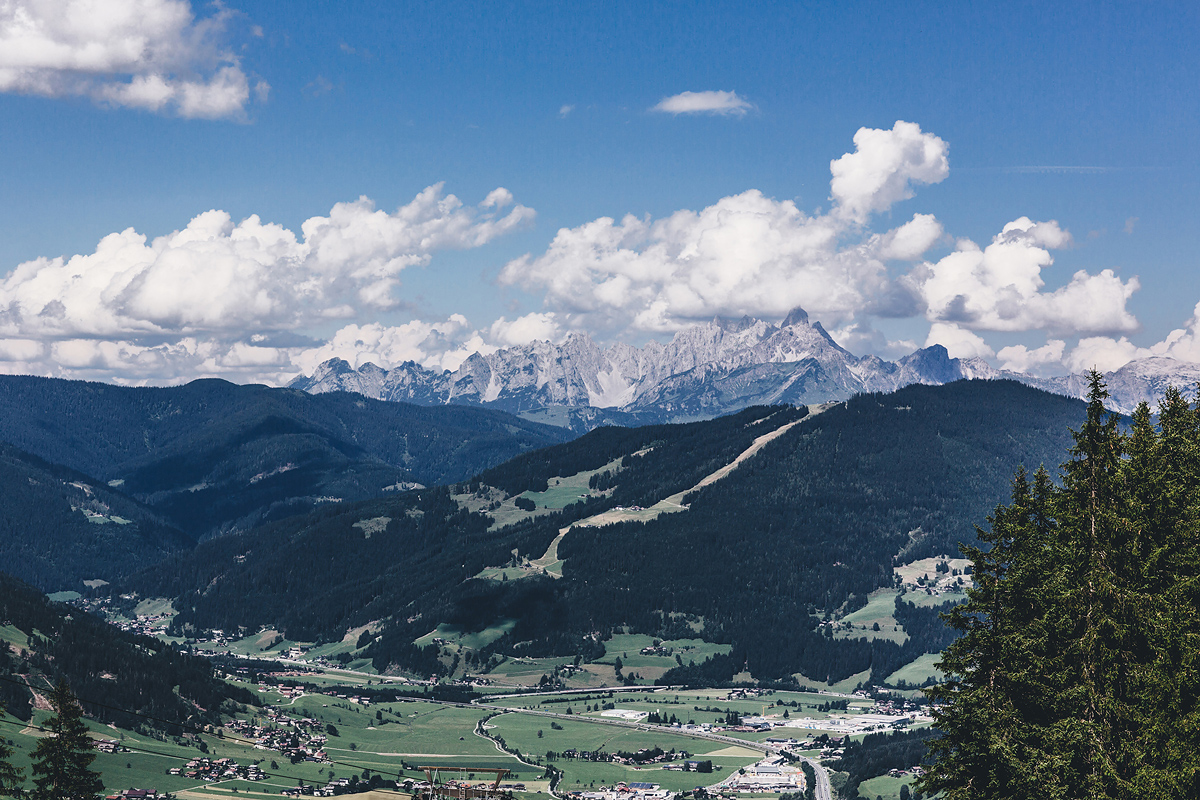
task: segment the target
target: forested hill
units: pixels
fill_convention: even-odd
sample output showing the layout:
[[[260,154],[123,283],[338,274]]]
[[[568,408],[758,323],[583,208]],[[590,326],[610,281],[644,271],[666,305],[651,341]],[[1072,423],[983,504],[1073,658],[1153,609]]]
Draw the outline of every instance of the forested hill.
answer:
[[[141,593],[176,596],[179,628],[278,626],[291,638],[333,640],[368,622],[383,622],[378,635],[362,638],[359,651],[377,664],[433,673],[448,666],[412,643],[442,622],[473,632],[501,624],[505,632],[472,657],[477,665],[498,654],[595,656],[595,639],[620,626],[665,638],[696,635],[733,646],[732,654],[665,676],[679,682],[726,680],[746,668],[757,678],[788,680],[797,673],[819,680],[837,680],[869,669],[877,681],[918,656],[944,648],[949,635],[928,603],[897,602],[893,616],[901,637],[832,638],[819,621],[861,607],[872,590],[894,585],[893,565],[937,554],[952,554],[1006,495],[1016,466],[1057,465],[1084,413],[1083,403],[1000,380],[910,387],[889,395],[865,395],[810,416],[791,408],[758,408],[709,422],[633,429],[601,429],[570,443],[527,454],[455,486],[335,508],[211,542],[129,583]],[[743,452],[756,437],[797,422],[722,479],[684,497],[684,491]]]
[[[122,586],[146,596],[176,597],[176,627],[181,633],[191,626],[233,630],[271,624],[296,639],[341,639],[347,629],[389,617],[417,602],[431,604],[428,613],[437,614],[453,606],[462,586],[474,586],[472,577],[489,566],[513,559],[513,551],[540,556],[563,525],[620,503],[650,505],[661,495],[684,490],[739,455],[754,439],[771,428],[755,424],[766,419],[772,427],[803,417],[805,411],[791,408],[758,408],[709,422],[630,429],[599,429],[578,439],[578,446],[558,446],[512,460],[513,474],[495,480],[514,487],[508,499],[528,485],[545,489],[547,476],[593,470],[654,445],[620,474],[620,483],[556,511],[516,515],[512,524],[496,528],[491,517],[471,509],[479,481],[457,487],[437,487],[359,503],[332,505],[310,514],[204,542],[195,551],[143,572]]]
[[[0,572],[0,702],[18,719],[29,720],[34,691],[44,695],[57,679],[64,678],[80,698],[87,713],[101,720],[134,730],[156,729],[179,736],[179,724],[215,723],[223,706],[259,703],[252,694],[216,678],[208,659],[183,654],[164,642],[120,631],[94,616],[52,601],[28,585]],[[0,736],[12,736],[15,730],[0,731]]]
[[[893,565],[939,554],[956,554],[958,542],[975,542],[974,528],[1007,496],[1013,472],[1020,465],[1057,467],[1070,442],[1069,428],[1081,424],[1085,408],[1082,401],[1052,395],[1012,382],[962,381],[939,387],[911,386],[889,395],[862,395],[812,418],[778,439],[728,477],[686,499],[690,511],[645,522],[573,530],[559,546],[566,576],[586,579],[563,586],[565,608],[602,609],[645,628],[656,625],[654,611],[691,613],[705,618],[705,636],[734,643],[756,677],[782,678],[798,671],[815,678],[843,677],[871,667],[878,678],[927,650],[940,650],[942,627],[935,619],[928,630],[936,639],[924,643],[914,636],[903,647],[884,640],[847,642],[842,653],[823,647],[811,615],[861,605],[872,590],[893,585]]]
[[[194,540],[171,525],[146,506],[89,477],[61,465],[51,464],[7,444],[0,443],[0,484],[3,500],[0,504],[0,562],[5,570],[45,590],[84,589],[81,581],[94,579],[113,580],[195,546]]]
[[[137,388],[24,376],[0,376],[0,440],[103,481],[149,505],[192,536],[202,536],[312,509],[316,503],[378,496],[385,487],[412,482],[428,485],[460,480],[526,451],[572,438],[566,430],[531,423],[501,412],[455,406],[426,407],[376,401],[344,393],[314,396],[295,390],[236,385],[220,380],[200,380],[176,388]]]

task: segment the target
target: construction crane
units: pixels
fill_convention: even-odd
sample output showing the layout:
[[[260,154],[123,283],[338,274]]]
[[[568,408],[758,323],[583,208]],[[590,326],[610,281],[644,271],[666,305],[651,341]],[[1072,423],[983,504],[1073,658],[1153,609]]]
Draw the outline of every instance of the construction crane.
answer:
[[[503,797],[510,797],[509,793],[499,791],[499,785],[502,779],[510,770],[502,768],[483,768],[446,766],[424,766],[418,768],[425,771],[429,785],[428,790],[417,795],[425,800],[475,800],[479,798],[487,800]],[[495,773],[495,779],[488,785],[481,783],[473,786],[468,784],[461,776],[475,773]],[[449,783],[438,783],[439,773],[454,772],[460,774],[460,779]]]

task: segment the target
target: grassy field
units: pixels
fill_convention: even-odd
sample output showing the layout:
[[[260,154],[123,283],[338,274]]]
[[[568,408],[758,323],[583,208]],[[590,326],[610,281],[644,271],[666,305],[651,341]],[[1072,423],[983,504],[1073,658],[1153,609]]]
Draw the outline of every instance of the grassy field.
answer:
[[[171,767],[182,767],[191,759],[206,756],[216,758],[229,757],[244,765],[257,763],[274,777],[262,782],[230,781],[221,783],[218,788],[227,791],[234,786],[260,792],[270,789],[277,797],[280,789],[295,786],[298,778],[307,782],[328,783],[330,773],[347,775],[356,770],[348,766],[311,763],[291,764],[276,753],[265,752],[229,739],[207,738],[209,749],[207,755],[194,747],[181,746],[171,741],[161,741],[139,734],[119,730],[88,721],[87,725],[96,739],[117,739],[131,751],[111,754],[98,753],[92,768],[100,773],[106,789],[110,791],[127,788],[157,789],[161,791],[179,792],[203,788],[206,784],[181,776],[171,776],[166,773]],[[31,786],[30,756],[42,733],[10,723],[13,718],[5,717],[0,729],[14,744],[13,764],[24,771],[25,781]],[[35,712],[33,723],[38,726],[48,716],[48,712]],[[270,766],[272,754],[279,766],[277,770]]]
[[[463,709],[416,701],[386,703],[368,707],[321,695],[307,695],[292,701],[278,702],[283,712],[295,717],[310,717],[335,726],[338,736],[330,735],[325,747],[333,763],[302,762],[293,765],[276,752],[259,750],[229,729],[220,736],[205,736],[207,755],[194,747],[88,722],[95,738],[118,739],[132,751],[113,754],[98,753],[93,767],[101,773],[106,789],[140,788],[174,792],[197,791],[225,797],[236,788],[239,796],[259,796],[266,792],[277,797],[281,789],[296,785],[297,780],[320,784],[367,769],[393,778],[400,773],[402,760],[417,767],[429,764],[470,767],[501,767],[511,769],[523,780],[537,780],[542,771],[520,765],[512,756],[498,751],[492,742],[473,733],[477,722],[489,712],[482,709]],[[244,765],[255,763],[274,777],[262,782],[226,781],[211,786],[182,776],[169,776],[167,770],[204,755],[213,758],[229,757]],[[14,741],[14,765],[24,769],[26,779],[30,780],[29,757],[41,734],[10,717],[0,718],[0,734]],[[261,710],[253,708],[241,718],[264,720]],[[46,718],[47,712],[35,712],[34,726]],[[267,701],[280,701],[278,694],[260,695]],[[408,772],[409,777],[419,777],[419,772]]]
[[[953,571],[957,570],[961,575],[971,563],[970,559],[960,558],[951,558],[947,556],[939,556],[914,561],[894,568],[894,572],[906,586],[917,586],[917,580],[923,577],[927,584],[935,581],[940,585],[948,585],[958,580]],[[937,564],[947,562],[951,572],[943,573],[937,573],[936,568]],[[962,575],[964,584],[970,585],[970,576]]]
[[[925,654],[888,676],[885,683],[889,685],[895,685],[897,681],[904,680],[910,685],[917,686],[932,677],[940,680],[943,674],[933,665],[942,658],[940,654]]]
[[[924,590],[919,589],[915,591],[909,590],[902,595],[903,601],[921,607],[932,607],[952,603],[961,603],[967,600],[965,592],[951,590],[938,594],[933,594]]]
[[[837,693],[851,693],[870,678],[870,670],[868,669],[840,681],[829,683],[809,678],[799,673],[793,674],[799,683],[807,687],[821,689]]]
[[[304,642],[281,638],[277,631],[269,630],[258,632],[237,640],[231,640],[224,644],[218,644],[210,641],[197,643],[193,646],[199,651],[229,653],[241,656],[285,658],[288,650],[295,646],[303,647],[305,659],[324,657],[328,658],[345,653],[355,653],[358,636],[366,626],[347,633],[343,640],[318,646],[311,642]],[[376,672],[371,662],[366,659],[354,659],[346,664],[346,668],[358,671]],[[183,640],[170,637],[159,637],[166,641],[177,644]]]
[[[222,738],[206,736],[210,758],[230,757],[242,764],[257,763],[273,777],[258,783],[237,780],[208,785],[166,772],[202,754],[192,747],[92,724],[98,738],[121,738],[131,748],[148,751],[98,755],[96,763],[108,790],[133,787],[175,792],[195,800],[228,796],[273,797],[299,780],[319,784],[366,769],[391,777],[401,773],[401,761],[414,767],[432,765],[463,768],[506,768],[514,773],[506,779],[527,782],[531,793],[540,788],[541,767],[524,765],[475,732],[477,722],[494,711],[483,708],[460,708],[413,700],[379,703],[370,707],[322,695],[305,695],[290,701],[270,692],[258,695],[292,717],[310,717],[337,728],[324,747],[334,763],[303,763],[292,765],[275,752],[258,750],[227,729]],[[637,780],[656,783],[675,791],[711,784],[759,758],[755,751],[696,738],[667,729],[644,731],[572,720],[553,720],[507,712],[490,720],[490,733],[502,736],[508,745],[545,764],[548,751],[580,750],[633,751],[646,747],[684,750],[723,768],[710,775],[662,770],[658,766],[638,769],[617,764],[559,760],[554,765],[565,771],[565,790]],[[831,699],[823,694],[778,692],[755,698],[727,700],[728,692],[717,689],[673,692],[593,693],[562,703],[543,704],[549,695],[528,695],[498,702],[564,712],[568,706],[581,716],[600,716],[600,702],[703,722],[718,720],[726,710],[780,716],[786,707],[791,716],[821,717],[815,707]],[[28,755],[38,739],[19,725],[0,728],[16,742],[16,765],[28,768]],[[262,710],[251,708],[240,718],[264,721]],[[342,675],[311,678],[318,682],[341,682]],[[617,641],[632,648],[642,642],[635,636]],[[852,701],[851,710],[869,705],[867,701]],[[46,716],[38,711],[35,722]],[[745,736],[762,739],[766,734]]]
[[[0,625],[0,642],[23,649],[27,647],[29,638],[24,632],[11,625]]]
[[[826,719],[831,713],[817,710],[832,699],[842,699],[814,693],[780,692],[753,698],[727,700],[727,692],[719,690],[695,690],[693,691],[613,692],[611,697],[604,691],[570,696],[532,695],[494,700],[493,704],[519,709],[533,709],[565,714],[569,708],[572,714],[587,718],[603,718],[603,704],[608,703],[621,710],[656,712],[665,719],[673,715],[682,723],[723,723],[727,712],[734,711],[744,716],[765,715],[782,721],[784,712],[792,718]],[[804,739],[813,732],[799,729],[757,732],[725,732],[729,736],[755,742],[763,742],[766,738],[781,735]],[[863,713],[873,705],[869,699],[856,699],[849,702],[849,713]]]
[[[460,627],[441,623],[436,629],[414,641],[417,646],[425,646],[433,643],[433,638],[442,638],[461,647],[478,650],[498,639],[511,630],[516,624],[516,619],[507,619],[497,624],[478,632],[465,632]]]
[[[621,459],[616,459],[598,469],[580,472],[570,476],[557,476],[549,479],[547,489],[542,492],[525,492],[511,498],[496,488],[485,491],[480,495],[468,494],[454,495],[454,500],[462,507],[470,511],[486,513],[494,520],[490,528],[495,529],[533,517],[552,513],[582,499],[603,496],[603,492],[592,491],[588,485],[593,475],[609,470],[619,471]],[[516,496],[531,500],[537,505],[533,511],[527,511],[517,508],[515,504]],[[527,558],[541,554],[518,554]],[[493,509],[491,504],[499,502],[499,506]]]
[[[911,785],[915,779],[912,775],[900,778],[894,778],[887,776],[882,776],[863,781],[859,786],[859,793],[862,797],[872,799],[878,797],[884,800],[899,800],[902,785]]]
[[[891,641],[901,644],[908,640],[908,635],[893,616],[895,609],[895,600],[899,592],[894,589],[880,589],[871,593],[866,606],[842,617],[839,622],[853,625],[852,630],[836,629],[834,635],[835,639],[856,638],[879,639]],[[872,630],[877,623],[879,631]]]
[[[650,654],[644,655],[639,651],[653,646],[655,640],[651,636],[640,634],[614,634],[611,639],[604,642],[606,655],[594,663],[610,668],[614,666],[617,658],[621,658],[624,674],[637,673],[641,680],[651,682],[661,677],[665,672],[681,663],[686,664],[693,661],[699,663],[713,655],[729,653],[730,646],[710,643],[699,639],[689,639],[661,641],[659,647],[668,652],[664,655]],[[679,655],[679,662],[674,656]],[[615,677],[615,672],[610,674]]]
[[[623,667],[623,675],[638,674],[640,684],[651,684],[676,665],[675,654],[685,665],[690,661],[701,662],[712,655],[729,651],[729,645],[714,644],[698,639],[686,639],[660,642],[660,646],[670,651],[670,655],[642,655],[640,651],[653,645],[653,637],[640,634],[616,634],[609,640],[604,642],[607,654],[596,662],[584,665],[564,681],[567,688],[595,688],[620,686],[614,668],[616,659],[620,657]],[[550,658],[510,658],[489,672],[486,677],[493,681],[497,688],[536,685],[542,675],[571,664],[574,659],[566,656]],[[424,645],[426,639],[417,641]]]
[[[550,673],[556,667],[560,668],[572,664],[573,657],[562,656],[550,658],[532,658],[516,657],[508,658],[488,673],[486,677],[494,682],[497,689],[513,688],[519,686],[536,685],[542,675]]]
[[[140,601],[133,611],[134,616],[143,615],[148,616],[167,615],[172,616],[176,614],[172,600],[168,598],[150,598]]]
[[[612,726],[562,720],[554,720],[561,730],[551,728],[549,719],[513,714],[505,714],[491,719],[489,733],[503,737],[509,747],[515,747],[532,759],[540,758],[544,763],[547,751],[561,752],[570,749],[612,752],[622,751],[635,752],[639,749],[657,747],[667,750],[686,751],[723,767],[722,771],[708,775],[662,770],[658,764],[642,769],[618,764],[560,759],[553,764],[564,772],[562,788],[569,790],[602,785],[610,786],[619,781],[643,781],[661,784],[666,789],[679,791],[717,782],[731,771],[755,762],[761,756],[752,750],[663,731],[641,731]]]

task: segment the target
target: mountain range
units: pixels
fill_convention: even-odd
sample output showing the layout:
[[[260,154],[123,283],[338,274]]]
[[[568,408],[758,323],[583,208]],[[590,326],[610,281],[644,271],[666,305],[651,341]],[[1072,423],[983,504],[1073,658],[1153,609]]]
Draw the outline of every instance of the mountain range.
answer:
[[[560,344],[542,341],[469,356],[456,370],[434,371],[410,360],[388,371],[368,361],[356,369],[338,357],[322,363],[311,376],[299,375],[288,386],[316,394],[348,390],[375,399],[431,405],[458,404],[491,406],[533,420],[586,431],[603,424],[642,424],[706,419],[760,404],[812,404],[842,400],[863,392],[889,392],[911,384],[939,385],[962,379],[1013,379],[1054,393],[1081,398],[1086,396],[1086,375],[1039,377],[995,368],[981,358],[951,358],[942,344],[923,348],[894,362],[871,355],[857,357],[838,344],[818,322],[812,322],[802,309],[795,309],[779,324],[744,316],[741,320],[718,319],[679,331],[666,345],[653,340],[640,349],[620,342],[604,349],[586,334],[572,334]],[[1142,399],[1155,404],[1168,385],[1194,387],[1200,380],[1200,366],[1163,357],[1136,360],[1106,376],[1112,409],[1128,414]]]
[[[203,379],[177,388],[128,387],[27,376],[0,376],[0,568],[43,589],[81,588],[80,581],[111,580],[194,546],[196,541],[336,503],[401,492],[414,487],[459,481],[522,453],[573,438],[564,428],[536,424],[493,409],[385,403],[348,394],[314,395],[292,390]]]
[[[621,628],[671,641],[696,636],[733,647],[729,658],[661,679],[669,682],[726,681],[744,668],[762,680],[789,680],[794,673],[832,682],[868,670],[879,682],[913,659],[945,647],[949,634],[937,615],[956,595],[899,600],[895,566],[954,552],[1007,494],[1016,465],[1053,465],[1063,458],[1084,412],[1083,403],[1005,380],[910,386],[889,394],[867,394],[824,407],[759,406],[709,421],[628,428],[604,427],[566,443],[524,454],[464,482],[329,507],[211,540],[121,582],[117,593],[172,598],[174,636],[194,636],[215,628],[246,633],[272,628],[293,641],[353,644],[346,656],[383,672],[448,675],[463,667],[453,652],[427,645],[431,637],[466,636],[476,643],[458,653],[476,668],[504,657],[579,656],[590,663],[603,655],[602,642]],[[885,631],[837,635],[819,623],[863,607],[870,596],[886,606]]]

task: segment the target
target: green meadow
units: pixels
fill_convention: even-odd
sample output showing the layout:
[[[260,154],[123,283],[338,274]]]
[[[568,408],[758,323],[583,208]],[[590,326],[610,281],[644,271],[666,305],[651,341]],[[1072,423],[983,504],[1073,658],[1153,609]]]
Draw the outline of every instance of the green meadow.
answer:
[[[755,762],[762,756],[756,751],[661,730],[645,731],[616,726],[538,717],[511,713],[498,716],[489,721],[489,733],[503,737],[508,746],[517,748],[528,758],[546,761],[548,752],[560,753],[569,749],[582,751],[629,752],[656,747],[666,750],[684,751],[700,759],[713,761],[714,767],[721,766],[723,770],[708,774],[664,770],[657,764],[641,768],[611,763],[558,758],[552,764],[563,772],[562,788],[566,790],[634,781],[657,783],[670,790],[679,791],[717,782],[731,771]],[[562,729],[551,727],[552,722]]]

